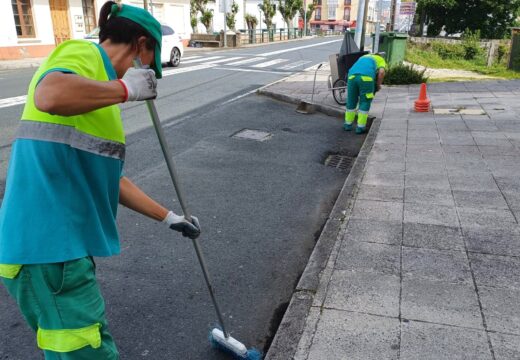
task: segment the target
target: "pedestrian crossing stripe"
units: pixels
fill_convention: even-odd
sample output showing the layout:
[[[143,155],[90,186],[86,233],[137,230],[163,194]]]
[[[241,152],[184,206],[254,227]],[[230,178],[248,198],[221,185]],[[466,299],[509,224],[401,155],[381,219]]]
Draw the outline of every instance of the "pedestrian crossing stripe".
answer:
[[[201,64],[197,65],[183,68],[177,68],[170,70],[163,70],[163,74],[162,72],[163,77],[171,76],[171,75],[190,72],[200,70],[211,68],[215,67],[217,65],[209,64]]]
[[[202,62],[210,60],[215,60],[220,59],[223,57],[221,56],[212,56],[214,57],[210,57],[204,58],[191,60],[185,61],[180,62],[183,64],[188,64]]]
[[[251,58],[234,62],[227,64],[226,65],[234,66],[248,64],[254,62],[261,61],[267,59],[264,57],[255,57]]]
[[[260,68],[264,68],[270,66],[275,65],[280,63],[290,61],[287,59],[275,59],[270,61],[269,61],[254,65],[251,67]]]
[[[231,58],[227,58],[213,61],[209,61],[208,64],[215,64],[224,62],[228,61],[232,61],[241,59],[244,57],[229,57]]]
[[[201,56],[190,56],[188,57],[182,57],[183,60],[192,60],[194,59],[201,58]]]

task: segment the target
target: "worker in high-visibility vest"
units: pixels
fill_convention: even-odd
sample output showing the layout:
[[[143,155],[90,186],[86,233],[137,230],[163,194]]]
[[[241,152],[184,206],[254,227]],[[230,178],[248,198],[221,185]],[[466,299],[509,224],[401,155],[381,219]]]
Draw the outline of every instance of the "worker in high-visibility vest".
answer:
[[[199,237],[200,227],[196,218],[191,221],[168,210],[147,196],[122,173],[125,154],[125,136],[118,103],[154,99],[157,95],[157,78],[161,78],[161,25],[151,14],[140,8],[108,1],[100,10],[100,45],[82,39],[66,41],[55,49],[36,72],[29,86],[27,99],[10,158],[5,193],[0,210],[0,278],[16,302],[28,324],[37,334],[37,344],[47,360],[118,360],[119,354],[107,326],[104,301],[97,283],[93,256],[108,257],[121,253],[116,221],[118,203],[158,221],[192,239]],[[152,68],[137,69],[132,66],[135,57]]]
[[[372,101],[376,92],[380,90],[385,76],[386,63],[383,57],[378,54],[368,54],[360,58],[350,69],[347,76],[347,87],[348,91],[347,98],[344,127],[345,132],[353,130],[353,125],[356,115],[356,111],[358,111],[356,133],[361,134],[366,132],[367,121]]]

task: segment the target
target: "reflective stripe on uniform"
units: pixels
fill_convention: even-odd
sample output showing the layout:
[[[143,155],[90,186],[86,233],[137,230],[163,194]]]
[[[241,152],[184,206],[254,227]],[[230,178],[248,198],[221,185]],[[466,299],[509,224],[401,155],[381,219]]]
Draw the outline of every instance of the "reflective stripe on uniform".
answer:
[[[374,93],[368,93],[364,95],[367,97],[365,98],[369,99],[373,99],[374,97]]]
[[[361,76],[362,81],[366,82],[370,82],[373,81],[373,78],[369,76]]]
[[[0,277],[6,278],[9,279],[13,279],[17,276],[20,271],[22,267],[22,265],[4,264],[0,264]]]
[[[101,345],[100,322],[89,326],[77,329],[49,330],[38,328],[37,335],[37,342],[40,349],[63,353],[78,350],[84,347],[89,346],[95,349],[99,348]]]
[[[357,75],[352,75],[347,79],[351,80],[355,78],[356,76]]]
[[[16,138],[54,142],[69,145],[74,148],[98,155],[124,160],[125,156],[125,145],[117,142],[103,139],[87,134],[81,132],[71,126],[49,123],[25,120],[20,122],[20,125],[17,131]]]

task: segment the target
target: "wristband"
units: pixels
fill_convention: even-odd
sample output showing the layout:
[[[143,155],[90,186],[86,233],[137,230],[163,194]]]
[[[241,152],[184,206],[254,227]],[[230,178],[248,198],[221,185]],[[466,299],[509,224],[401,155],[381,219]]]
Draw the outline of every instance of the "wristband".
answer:
[[[125,96],[124,94],[124,98],[122,102],[126,102],[128,99],[128,90],[126,84],[121,79],[117,79],[117,80],[122,86],[124,90]]]
[[[170,226],[173,224],[179,223],[183,221],[185,217],[177,215],[171,211],[170,210],[162,222],[168,224],[166,225]]]

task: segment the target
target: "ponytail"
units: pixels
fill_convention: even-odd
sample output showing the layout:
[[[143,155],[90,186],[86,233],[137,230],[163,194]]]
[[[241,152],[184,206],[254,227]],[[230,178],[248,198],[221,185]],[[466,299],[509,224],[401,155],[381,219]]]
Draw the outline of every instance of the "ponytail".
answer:
[[[112,1],[107,1],[101,8],[99,16],[99,20],[98,23],[100,28],[104,27],[108,21],[109,16],[112,12],[112,8],[114,5],[119,6],[116,2]]]

